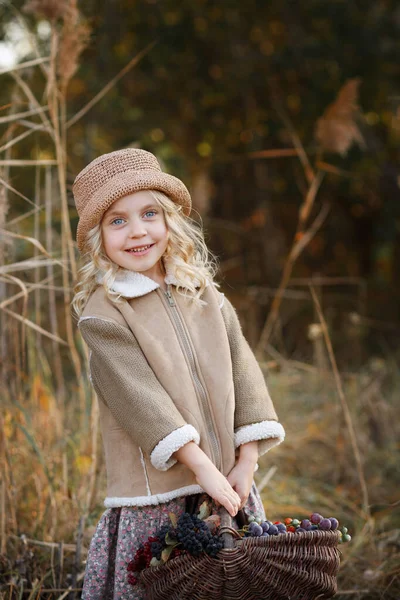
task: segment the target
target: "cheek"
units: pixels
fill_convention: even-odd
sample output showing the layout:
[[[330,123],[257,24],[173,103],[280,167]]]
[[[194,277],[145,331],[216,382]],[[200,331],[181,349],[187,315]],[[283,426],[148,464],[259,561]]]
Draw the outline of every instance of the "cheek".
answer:
[[[103,235],[103,242],[105,249],[111,249],[117,246],[118,244],[118,237],[117,232],[113,231],[114,232],[106,231]]]

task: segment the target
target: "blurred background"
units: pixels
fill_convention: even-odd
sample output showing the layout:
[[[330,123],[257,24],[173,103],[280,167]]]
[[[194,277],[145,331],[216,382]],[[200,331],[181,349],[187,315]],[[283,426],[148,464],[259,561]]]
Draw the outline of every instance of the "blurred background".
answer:
[[[125,147],[140,147],[155,153],[164,169],[184,180],[192,195],[195,221],[203,223],[209,248],[219,257],[218,281],[239,312],[244,332],[262,366],[287,437],[284,444],[262,458],[256,477],[269,518],[304,517],[315,511],[339,517],[354,537],[343,549],[338,598],[400,598],[399,429],[400,169],[400,5],[393,0],[311,0],[249,1],[91,0],[0,1],[0,301],[2,401],[0,441],[0,598],[79,598],[88,544],[104,507],[105,477],[96,400],[87,378],[87,355],[70,308],[79,260],[75,239],[77,216],[70,188],[77,173],[97,155]]]

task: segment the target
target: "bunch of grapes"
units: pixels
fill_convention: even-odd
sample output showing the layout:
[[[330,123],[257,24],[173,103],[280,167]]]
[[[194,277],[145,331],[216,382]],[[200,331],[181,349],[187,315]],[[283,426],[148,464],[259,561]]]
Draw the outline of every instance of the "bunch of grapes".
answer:
[[[164,525],[157,531],[155,536],[149,537],[147,541],[139,547],[133,559],[129,562],[127,567],[128,573],[128,582],[132,585],[136,585],[139,580],[138,576],[141,571],[151,566],[151,561],[154,558],[161,562],[163,550],[172,547],[172,551],[167,558],[175,558],[185,553],[189,553],[196,557],[200,556],[203,551],[212,557],[216,557],[218,553],[223,547],[223,542],[221,536],[212,534],[206,522],[200,519],[196,516],[188,513],[183,513],[179,518],[176,524],[176,527],[171,524]]]
[[[249,524],[245,529],[244,537],[264,537],[272,535],[282,535],[293,533],[299,534],[304,532],[317,530],[328,531],[339,531],[340,535],[340,542],[348,542],[352,539],[348,533],[348,529],[344,526],[339,529],[339,521],[334,517],[325,518],[318,513],[313,513],[310,517],[302,520],[296,519],[289,517],[282,522],[279,521],[273,522],[267,520],[263,522],[259,517],[249,516],[248,518]]]
[[[182,546],[182,548],[197,558],[203,551],[214,558],[223,547],[223,542],[220,536],[212,534],[207,524],[196,516],[188,513],[184,513],[179,517],[176,532],[176,537]]]

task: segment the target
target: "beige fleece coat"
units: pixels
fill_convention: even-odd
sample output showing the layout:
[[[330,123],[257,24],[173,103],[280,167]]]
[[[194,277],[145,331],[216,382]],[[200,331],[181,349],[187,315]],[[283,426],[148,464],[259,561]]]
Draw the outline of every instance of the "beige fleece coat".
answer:
[[[104,503],[106,507],[152,505],[202,491],[191,471],[172,457],[173,453],[191,440],[197,443],[226,477],[235,464],[235,450],[243,443],[258,440],[259,456],[284,440],[284,429],[279,423],[260,368],[242,332],[236,312],[230,302],[210,283],[202,297],[208,304],[202,308],[177,293],[173,276],[169,273],[165,280],[168,285],[167,293],[152,279],[134,271],[120,270],[112,288],[124,298],[122,306],[109,301],[102,285],[98,286],[90,297],[78,324],[82,335],[90,350],[90,376],[99,401],[101,427],[107,474],[107,497]]]

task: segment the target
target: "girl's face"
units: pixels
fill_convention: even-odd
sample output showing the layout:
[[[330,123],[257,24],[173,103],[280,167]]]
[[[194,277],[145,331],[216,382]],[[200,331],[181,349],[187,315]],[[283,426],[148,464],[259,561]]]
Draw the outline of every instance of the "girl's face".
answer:
[[[123,197],[114,202],[104,214],[101,223],[101,228],[104,250],[111,261],[123,268],[138,272],[160,282],[164,279],[162,264],[160,260],[167,247],[168,239],[168,232],[163,211],[149,191],[142,190]]]

